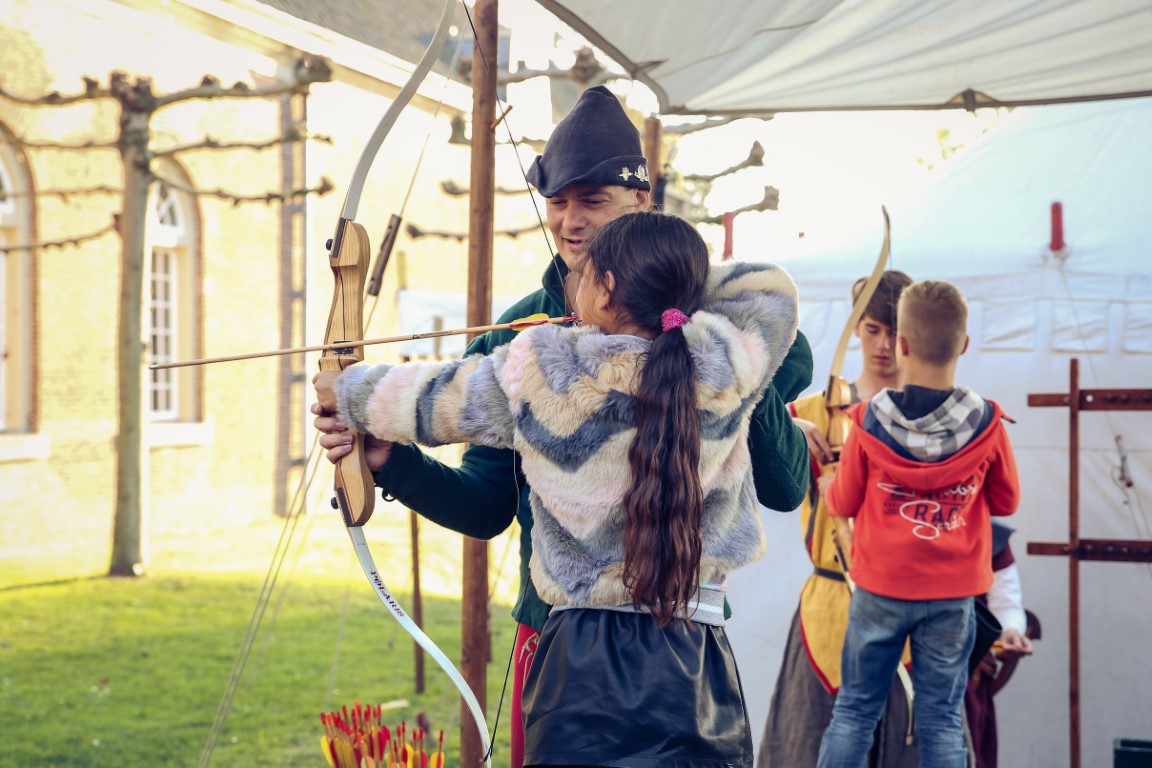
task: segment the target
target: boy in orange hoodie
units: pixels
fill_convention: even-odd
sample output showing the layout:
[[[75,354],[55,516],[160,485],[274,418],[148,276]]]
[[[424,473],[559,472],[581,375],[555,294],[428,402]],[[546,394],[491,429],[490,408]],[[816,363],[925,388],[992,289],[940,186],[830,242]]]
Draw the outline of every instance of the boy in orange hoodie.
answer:
[[[855,583],[842,657],[842,685],[820,748],[819,768],[849,768],[865,765],[877,721],[889,691],[907,638],[911,643],[920,764],[937,768],[966,768],[967,760],[962,721],[962,706],[975,630],[974,595],[986,593],[992,583],[990,515],[1011,515],[1018,506],[1019,482],[1014,458],[999,405],[953,383],[957,361],[967,347],[967,307],[961,292],[946,281],[922,281],[905,288],[898,303],[897,353],[906,384],[902,393],[886,389],[851,411],[857,427],[848,434],[837,473],[826,498],[831,515],[856,519],[850,559]]]

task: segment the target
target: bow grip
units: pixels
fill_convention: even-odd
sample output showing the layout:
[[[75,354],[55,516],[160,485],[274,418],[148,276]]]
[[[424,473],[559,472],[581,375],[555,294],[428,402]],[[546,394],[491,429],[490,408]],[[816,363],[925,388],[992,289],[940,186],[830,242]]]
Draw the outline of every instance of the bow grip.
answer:
[[[365,278],[370,260],[369,239],[364,226],[342,217],[330,247],[330,260],[335,280],[334,294],[324,344],[363,340],[362,300]],[[375,490],[372,474],[366,462],[363,434],[353,433],[354,439],[351,452],[336,462],[334,488],[337,503],[347,526],[361,526],[369,520],[374,508]],[[363,347],[326,351],[319,359],[319,370],[338,371],[363,360]]]

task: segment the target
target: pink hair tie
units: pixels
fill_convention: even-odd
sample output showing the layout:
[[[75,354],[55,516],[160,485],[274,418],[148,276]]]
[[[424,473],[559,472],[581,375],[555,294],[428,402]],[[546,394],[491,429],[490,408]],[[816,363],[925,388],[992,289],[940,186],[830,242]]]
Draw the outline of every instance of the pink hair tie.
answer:
[[[664,311],[661,315],[662,332],[667,332],[673,329],[681,327],[687,323],[691,322],[691,318],[687,315],[678,309],[673,308]]]

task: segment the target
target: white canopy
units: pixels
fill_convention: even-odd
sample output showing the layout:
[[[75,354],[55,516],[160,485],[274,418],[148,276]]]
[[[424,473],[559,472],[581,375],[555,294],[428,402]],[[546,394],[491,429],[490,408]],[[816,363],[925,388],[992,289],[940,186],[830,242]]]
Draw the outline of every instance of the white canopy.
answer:
[[[662,114],[758,114],[789,111],[966,107],[1033,104],[1152,95],[1152,4],[1145,0],[897,0],[776,0],[772,2],[665,0],[537,0],[543,6],[605,52],[656,93]]]

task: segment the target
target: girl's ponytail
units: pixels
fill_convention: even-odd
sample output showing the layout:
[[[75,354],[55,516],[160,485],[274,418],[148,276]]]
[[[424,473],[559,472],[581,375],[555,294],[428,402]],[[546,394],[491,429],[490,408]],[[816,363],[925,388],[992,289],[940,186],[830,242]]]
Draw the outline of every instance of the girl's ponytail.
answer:
[[[692,360],[682,328],[676,328],[655,337],[636,397],[636,433],[628,453],[633,482],[623,501],[626,518],[624,584],[631,589],[635,608],[645,604],[664,627],[683,611],[698,591],[702,541],[703,494],[700,479],[700,425]]]
[[[616,277],[612,300],[618,301],[634,322],[655,334],[636,392],[636,432],[628,453],[632,482],[622,501],[625,520],[624,584],[631,590],[634,608],[646,607],[664,627],[678,615],[686,616],[687,607],[698,591],[702,545],[703,491],[700,478],[701,435],[693,361],[683,327],[704,303],[709,267],[706,245],[692,226],[681,218],[655,213],[631,213],[602,226],[589,247],[589,259],[600,280],[610,271]]]

